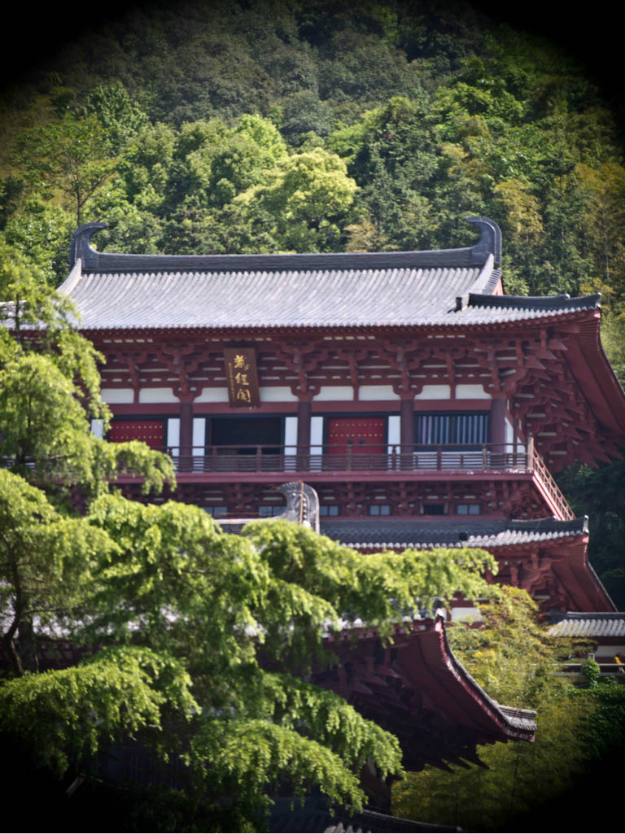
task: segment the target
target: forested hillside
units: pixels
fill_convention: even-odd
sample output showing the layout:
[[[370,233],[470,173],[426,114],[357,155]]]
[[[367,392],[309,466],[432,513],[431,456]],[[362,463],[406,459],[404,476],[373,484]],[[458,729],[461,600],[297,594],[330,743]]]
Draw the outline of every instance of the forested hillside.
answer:
[[[1,119],[0,231],[5,241],[42,267],[53,285],[66,277],[69,240],[76,225],[93,220],[108,220],[110,231],[97,237],[99,249],[143,253],[312,252],[447,248],[470,243],[473,233],[462,218],[471,213],[492,216],[503,230],[505,287],[508,294],[603,293],[605,346],[622,380],[625,374],[625,173],[613,117],[583,70],[555,46],[502,25],[462,3],[367,2],[358,6],[329,0],[253,3],[223,1],[136,5],[125,15],[91,31],[5,93]],[[624,594],[625,576],[619,564],[625,472],[620,464],[596,477],[586,467],[567,474],[564,483],[576,512],[591,512],[593,560],[613,594]]]

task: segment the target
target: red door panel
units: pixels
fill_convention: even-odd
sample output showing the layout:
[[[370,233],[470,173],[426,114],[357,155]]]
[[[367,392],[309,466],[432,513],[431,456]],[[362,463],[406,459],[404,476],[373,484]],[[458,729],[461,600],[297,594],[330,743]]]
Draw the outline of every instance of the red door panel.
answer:
[[[328,418],[328,427],[327,440],[329,454],[346,454],[349,447],[352,454],[380,454],[384,452],[385,438],[385,422],[384,417],[364,417],[362,418]]]
[[[111,425],[108,435],[109,442],[124,442],[134,440],[142,441],[152,448],[162,450],[164,447],[164,421],[160,420],[114,420]]]

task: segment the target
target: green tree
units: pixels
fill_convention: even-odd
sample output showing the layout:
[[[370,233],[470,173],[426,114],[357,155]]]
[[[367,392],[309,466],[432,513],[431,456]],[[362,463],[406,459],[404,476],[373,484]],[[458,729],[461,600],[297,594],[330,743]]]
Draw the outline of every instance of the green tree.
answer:
[[[339,246],[342,230],[353,202],[357,187],[353,179],[348,177],[345,163],[337,156],[321,148],[316,148],[311,151],[292,155],[283,159],[267,176],[267,184],[248,189],[236,199],[252,215],[258,210],[266,212],[273,218],[274,227],[273,235],[280,248],[295,251],[331,251]]]
[[[0,606],[3,612],[2,642],[15,676],[22,676],[25,670],[35,671],[37,667],[36,642],[32,637],[33,620],[37,619],[37,628],[43,630],[71,615],[83,601],[83,591],[89,585],[90,571],[97,555],[101,557],[108,553],[112,544],[106,535],[92,527],[84,519],[68,517],[60,513],[51,505],[42,491],[31,486],[22,478],[6,470],[0,470]],[[16,648],[15,639],[19,629],[20,649]]]
[[[116,156],[128,143],[130,139],[149,124],[148,117],[138,104],[132,100],[123,85],[119,81],[109,86],[97,86],[90,92],[84,105],[79,112],[79,116],[94,116],[102,127],[105,140],[110,146],[112,154]]]
[[[146,490],[161,488],[165,480],[175,481],[170,459],[138,443],[108,444],[91,432],[91,419],[100,420],[105,432],[110,420],[110,412],[100,395],[100,381],[97,364],[102,358],[75,328],[76,318],[72,305],[66,297],[48,288],[42,272],[16,249],[0,243],[0,299],[5,302],[1,307],[0,354],[0,456],[9,470],[56,495],[68,497],[73,486],[87,499],[106,488],[107,480],[123,470],[143,474]]]
[[[171,460],[139,443],[112,445],[91,434],[91,419],[100,420],[106,430],[111,414],[101,399],[97,363],[100,357],[91,344],[73,329],[74,313],[66,298],[48,288],[42,273],[17,250],[0,242],[0,341],[0,457],[3,467],[3,534],[2,580],[10,590],[11,610],[7,615],[8,629],[2,637],[16,672],[36,669],[36,643],[33,631],[34,617],[42,618],[44,610],[56,610],[58,601],[66,591],[68,603],[73,597],[72,586],[88,568],[94,546],[93,539],[80,523],[59,517],[27,484],[45,489],[54,502],[69,512],[72,505],[104,491],[117,472],[128,471],[145,476],[145,490],[160,489],[166,480],[175,481]],[[19,659],[13,642],[17,630],[24,657]],[[44,603],[35,592],[51,590]],[[71,566],[72,581],[62,566],[64,562]]]
[[[86,207],[89,202],[114,171],[115,163],[110,156],[103,128],[94,116],[79,117],[68,113],[62,120],[50,122],[26,135],[22,144],[22,161],[32,186],[47,199],[60,195],[63,202],[73,215],[77,226],[82,224]]]
[[[384,774],[401,774],[401,754],[396,739],[362,717],[341,698],[301,680],[312,664],[333,662],[323,643],[323,632],[344,629],[346,620],[362,617],[389,639],[394,621],[415,609],[459,592],[472,599],[488,592],[483,573],[496,567],[491,555],[476,550],[358,554],[295,524],[258,522],[248,525],[241,536],[225,535],[202,509],[173,502],[150,506],[109,493],[108,482],[126,468],[158,486],[172,472],[163,457],[138,444],[108,444],[91,435],[88,417],[95,414],[106,424],[108,415],[98,396],[97,355],[71,327],[73,312],[62,296],[50,291],[21,254],[4,247],[1,270],[5,323],[1,332],[0,399],[3,468],[0,472],[0,584],[4,644],[11,660],[13,674],[0,685],[0,728],[6,744],[17,741],[36,764],[83,779],[93,772],[94,755],[132,734],[164,768],[172,755],[184,763],[168,802],[179,829],[199,807],[212,827],[240,830],[261,826],[271,787],[288,780],[297,794],[317,787],[334,802],[359,805],[363,799],[357,772],[370,761]],[[62,637],[85,654],[83,661],[66,669],[37,673],[37,642]],[[66,499],[70,484],[83,495],[83,512]]]
[[[0,686],[1,730],[16,734],[41,764],[87,776],[92,753],[131,733],[155,755],[182,756],[187,767],[176,775],[178,796],[186,795],[190,805],[202,802],[215,827],[261,826],[270,786],[287,779],[298,794],[317,786],[334,802],[359,805],[363,798],[356,774],[369,760],[384,774],[401,774],[401,755],[396,739],[359,715],[338,696],[300,680],[312,663],[332,662],[323,645],[323,631],[344,629],[344,618],[363,617],[385,634],[397,619],[413,610],[416,596],[425,605],[439,595],[448,598],[458,589],[471,598],[487,590],[480,571],[495,564],[487,553],[472,551],[360,555],[295,524],[254,522],[239,536],[225,535],[201,509],[173,502],[149,506],[104,494],[92,504],[88,517],[75,522],[83,537],[74,537],[47,505],[42,492],[25,485],[16,494],[10,482],[5,493],[10,539],[5,551],[10,556],[25,545],[29,553],[23,571],[40,596],[31,591],[32,611],[42,612],[39,628],[60,626],[75,645],[106,645],[106,650],[69,669],[21,677]],[[65,583],[76,592],[58,603],[53,595]],[[48,547],[57,553],[47,594]],[[72,584],[77,562],[83,566]],[[20,479],[4,472],[8,482]]]
[[[481,746],[477,751],[487,769],[470,765],[448,772],[427,768],[420,774],[411,774],[397,786],[394,796],[394,812],[407,817],[431,822],[460,825],[467,830],[534,830],[547,804],[563,796],[585,820],[582,809],[575,808],[572,791],[584,784],[586,771],[610,751],[617,751],[625,729],[625,698],[615,695],[602,684],[591,690],[577,690],[563,678],[554,676],[561,660],[573,649],[572,644],[548,637],[545,627],[537,623],[537,606],[525,592],[514,588],[503,588],[502,599],[479,607],[485,620],[481,629],[457,626],[448,631],[455,652],[478,682],[500,703],[531,707],[538,710],[538,728],[534,744]],[[625,695],[625,688],[616,686],[621,696]]]
[[[59,205],[37,198],[33,198],[26,201],[21,210],[10,217],[2,233],[6,243],[22,252],[30,261],[40,265],[47,281],[53,284],[58,283],[67,276],[67,253],[73,229],[73,222],[70,214]]]

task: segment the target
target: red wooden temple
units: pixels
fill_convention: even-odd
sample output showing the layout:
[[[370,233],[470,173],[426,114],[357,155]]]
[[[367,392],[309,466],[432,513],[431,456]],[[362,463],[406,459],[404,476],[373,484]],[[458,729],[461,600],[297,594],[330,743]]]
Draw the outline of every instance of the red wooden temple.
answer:
[[[109,440],[139,439],[171,453],[179,473],[175,499],[202,507],[230,529],[244,518],[294,515],[285,481],[311,486],[307,512],[323,534],[361,551],[442,545],[484,547],[500,561],[499,580],[526,588],[546,610],[613,612],[614,605],[587,561],[588,520],[576,518],[551,474],[574,461],[609,461],[625,438],[625,396],[600,346],[600,296],[510,297],[503,293],[500,228],[488,218],[470,218],[479,239],[472,247],[422,252],[188,256],[128,255],[97,252],[90,239],[104,224],[83,225],[73,236],[71,273],[60,289],[78,306],[82,331],[107,358],[102,371],[102,393],[114,414]],[[532,737],[533,716],[494,704],[451,655],[440,618],[405,625],[392,658],[365,627],[356,648],[337,645],[343,672],[317,676],[400,736],[409,767],[473,758],[477,742]],[[139,498],[139,483],[128,477],[120,479],[127,495]],[[460,600],[450,616],[457,618],[475,610]]]

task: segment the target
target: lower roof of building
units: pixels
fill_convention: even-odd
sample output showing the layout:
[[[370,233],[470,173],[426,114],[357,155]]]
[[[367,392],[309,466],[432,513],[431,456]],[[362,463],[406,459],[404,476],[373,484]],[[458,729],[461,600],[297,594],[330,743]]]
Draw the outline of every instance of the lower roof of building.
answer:
[[[352,519],[321,519],[321,533],[347,547],[370,548],[492,547],[508,546],[588,534],[588,516],[570,520],[558,520],[554,518],[545,518],[536,520],[484,519],[417,519],[413,518],[399,519],[368,518]]]
[[[625,612],[553,612],[552,619],[556,622],[549,630],[550,636],[573,638],[604,638],[611,637],[625,638]]]

